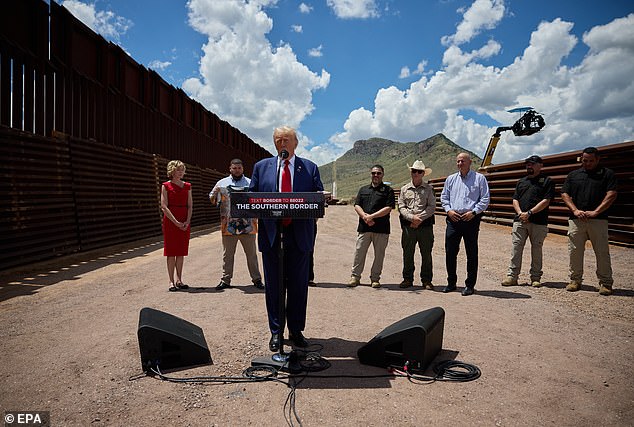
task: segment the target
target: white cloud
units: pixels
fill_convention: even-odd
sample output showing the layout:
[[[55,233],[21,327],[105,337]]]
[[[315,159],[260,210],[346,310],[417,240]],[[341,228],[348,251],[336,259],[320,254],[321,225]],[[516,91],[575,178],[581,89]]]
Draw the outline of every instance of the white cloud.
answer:
[[[608,49],[621,49],[631,52],[634,48],[634,27],[632,23],[634,19],[634,12],[625,17],[617,19],[607,25],[597,26],[593,28],[583,35],[583,40],[590,48],[592,53],[596,53]]]
[[[450,46],[445,52],[443,56],[443,64],[449,68],[459,68],[463,67],[477,59],[485,59],[498,54],[501,49],[501,45],[493,40],[489,40],[486,45],[476,50],[474,50],[469,53],[463,53],[459,47],[454,45]]]
[[[458,46],[450,45],[443,56],[443,68],[429,76],[424,76],[404,90],[393,87],[378,90],[374,102],[374,109],[359,108],[351,112],[343,126],[343,131],[332,136],[328,150],[338,155],[351,148],[356,140],[377,136],[402,141],[419,141],[440,131],[461,146],[483,155],[490,137],[495,130],[464,116],[461,112],[468,111],[488,115],[503,125],[512,125],[520,115],[506,113],[507,109],[522,105],[530,105],[545,114],[546,126],[540,133],[527,137],[516,137],[510,132],[504,133],[494,159],[496,163],[521,159],[531,154],[548,154],[631,140],[634,134],[634,82],[631,77],[634,73],[634,13],[605,25],[595,27],[582,36],[590,51],[577,66],[566,66],[563,61],[579,41],[572,33],[573,24],[559,19],[541,23],[531,35],[529,44],[522,53],[505,67],[486,66],[479,62],[499,53],[501,46],[493,40],[469,53],[462,52]],[[465,21],[458,26],[460,38],[452,36],[452,42],[468,39],[467,34],[476,34],[476,28],[489,28],[485,25],[474,25],[476,21],[465,12]],[[401,75],[411,73],[408,67],[403,67]],[[479,23],[496,21],[480,19]],[[470,26],[463,25],[469,19]]]
[[[299,6],[299,9],[301,13],[305,14],[309,14],[313,9],[313,7],[308,5],[307,4],[302,2]]]
[[[421,75],[425,74],[425,69],[427,65],[427,61],[425,59],[417,64],[417,69],[412,73],[416,75]]]
[[[272,21],[262,9],[275,4],[275,0],[243,1],[189,0],[189,23],[198,31],[208,36],[208,41],[203,47],[203,55],[200,61],[200,77],[187,79],[183,84],[183,89],[207,108],[232,124],[265,148],[272,151],[272,132],[275,127],[284,124],[296,127],[313,111],[312,98],[313,91],[328,87],[330,74],[324,70],[317,74],[298,61],[291,47],[285,43],[273,48],[265,36],[272,29]]]
[[[417,68],[413,71],[412,72],[408,66],[403,66],[400,71],[399,75],[399,79],[402,79],[410,77],[412,75],[423,75],[426,73],[425,69],[427,65],[427,61],[423,60],[417,64]]]
[[[303,32],[303,28],[302,25],[291,25],[291,28],[293,32],[297,33],[301,33]]]
[[[631,76],[634,72],[634,13],[614,21],[606,25],[595,27],[583,35],[583,41],[591,48],[589,53],[571,77],[570,94],[575,96],[569,96],[563,99],[565,108],[570,111],[571,118],[582,120],[598,121],[616,117],[632,117],[634,113],[634,81]]]
[[[327,0],[327,4],[333,11],[338,18],[345,19],[361,19],[374,18],[379,16],[378,8],[374,0]]]
[[[172,63],[169,61],[152,60],[148,65],[148,69],[149,68],[157,70],[163,70],[170,66]]]
[[[312,57],[322,57],[323,55],[322,50],[323,46],[321,45],[317,46],[319,47],[309,49],[308,54]]]
[[[93,30],[109,40],[118,41],[121,35],[125,34],[129,28],[133,25],[132,21],[117,15],[110,11],[97,11],[95,8],[95,3],[86,3],[76,0],[66,0],[61,4],[67,9],[77,18]]]
[[[484,29],[493,29],[503,17],[505,8],[503,0],[477,0],[463,13],[463,20],[458,26],[455,34],[448,36],[442,37],[442,44],[447,45],[454,44],[459,45],[471,40]]]

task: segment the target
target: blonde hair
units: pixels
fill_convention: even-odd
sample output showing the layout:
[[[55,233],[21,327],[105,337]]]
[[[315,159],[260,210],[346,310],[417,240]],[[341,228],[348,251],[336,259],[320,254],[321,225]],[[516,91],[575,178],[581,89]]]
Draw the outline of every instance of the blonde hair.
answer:
[[[171,160],[167,165],[167,176],[172,180],[174,171],[182,167],[184,172],[186,170],[186,166],[185,165],[182,161],[178,160]]]
[[[274,129],[273,138],[275,142],[276,135],[277,136],[285,136],[292,137],[296,143],[297,142],[298,142],[297,134],[295,129],[289,126],[284,125],[286,126],[281,126]]]

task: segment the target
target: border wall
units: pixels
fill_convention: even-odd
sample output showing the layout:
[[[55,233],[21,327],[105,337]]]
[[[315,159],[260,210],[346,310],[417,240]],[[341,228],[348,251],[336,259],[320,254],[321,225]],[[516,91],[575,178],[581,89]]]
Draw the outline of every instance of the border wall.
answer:
[[[225,171],[232,157],[241,157],[248,174],[257,160],[271,155],[240,131],[187,96],[183,91],[168,84],[156,73],[137,63],[117,45],[107,41],[71,15],[69,11],[51,0],[50,5],[41,0],[0,1],[0,125],[46,137],[59,134],[79,140],[87,140],[124,148],[136,149],[207,168]]]
[[[194,206],[192,227],[212,226],[219,223],[218,210],[211,206],[207,195],[217,180],[227,175],[230,160],[237,157],[243,160],[246,174],[250,175],[256,161],[272,155],[240,131],[134,60],[119,47],[95,33],[54,1],[30,0],[9,0],[0,2],[0,152],[2,156],[0,198],[3,208],[0,212],[0,270],[58,256],[161,235],[160,184],[166,180],[166,163],[172,159],[182,160],[187,166],[186,180],[192,183]]]
[[[55,139],[0,128],[0,152],[3,162],[0,178],[5,184],[0,187],[0,199],[4,208],[0,212],[0,270],[54,257],[153,237],[160,238],[162,215],[160,204],[161,183],[167,181],[166,167],[169,160],[161,156],[73,138]],[[191,227],[212,227],[220,223],[219,210],[211,205],[207,195],[217,181],[228,174],[186,163],[185,180],[191,183],[194,207]]]

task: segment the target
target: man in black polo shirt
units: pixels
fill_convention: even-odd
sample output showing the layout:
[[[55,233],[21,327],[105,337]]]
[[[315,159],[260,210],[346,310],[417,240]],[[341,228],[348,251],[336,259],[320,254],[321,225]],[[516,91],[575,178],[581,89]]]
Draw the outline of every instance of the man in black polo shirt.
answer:
[[[568,236],[569,240],[570,270],[570,282],[565,289],[572,292],[580,290],[583,276],[583,265],[586,240],[590,239],[596,258],[596,273],[599,280],[599,294],[604,295],[612,295],[613,280],[608,240],[608,210],[617,197],[617,180],[613,171],[599,165],[600,158],[599,151],[594,147],[588,147],[582,151],[582,167],[569,173],[562,187],[562,199],[570,211]]]
[[[518,284],[518,277],[521,270],[523,251],[528,238],[531,243],[531,257],[530,278],[532,287],[541,287],[542,267],[542,247],[548,231],[548,209],[550,201],[554,196],[554,185],[550,178],[541,173],[543,162],[540,156],[532,155],[525,160],[527,175],[519,180],[516,186],[512,202],[516,214],[514,220],[512,232],[512,254],[507,276],[502,282],[502,286],[513,286]]]
[[[388,242],[390,230],[390,212],[395,206],[395,198],[393,188],[383,183],[384,168],[378,164],[371,167],[371,184],[360,188],[357,195],[354,208],[360,218],[357,230],[358,234],[350,282],[348,283],[349,287],[359,286],[368,249],[372,243],[375,255],[370,274],[372,288],[381,288],[380,277],[382,271],[385,252]]]

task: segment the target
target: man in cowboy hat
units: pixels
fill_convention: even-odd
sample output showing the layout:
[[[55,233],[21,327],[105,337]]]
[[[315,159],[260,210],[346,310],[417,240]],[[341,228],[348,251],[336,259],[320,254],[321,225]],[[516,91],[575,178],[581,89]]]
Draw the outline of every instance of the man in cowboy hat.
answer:
[[[434,239],[433,229],[435,206],[435,196],[432,186],[423,181],[423,177],[431,174],[432,168],[426,168],[422,161],[417,160],[409,167],[411,174],[411,181],[402,187],[398,198],[399,216],[402,230],[401,243],[403,251],[403,280],[399,286],[404,289],[413,286],[413,280],[415,268],[414,261],[415,248],[418,244],[422,259],[420,276],[423,288],[433,290],[432,279],[432,250]]]

